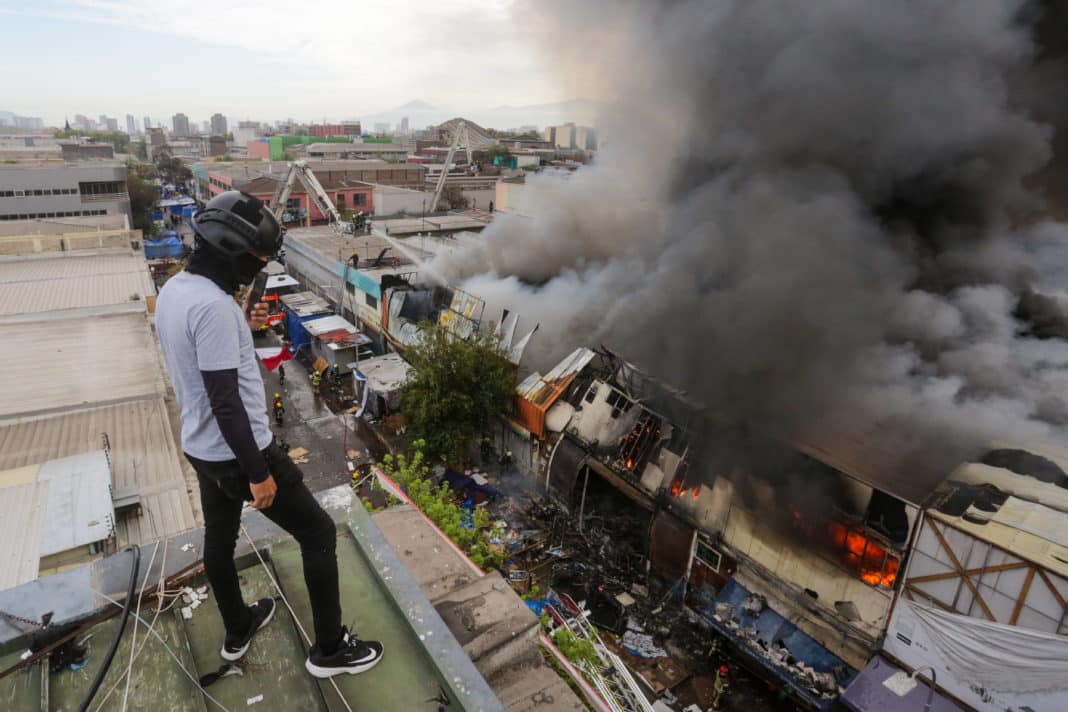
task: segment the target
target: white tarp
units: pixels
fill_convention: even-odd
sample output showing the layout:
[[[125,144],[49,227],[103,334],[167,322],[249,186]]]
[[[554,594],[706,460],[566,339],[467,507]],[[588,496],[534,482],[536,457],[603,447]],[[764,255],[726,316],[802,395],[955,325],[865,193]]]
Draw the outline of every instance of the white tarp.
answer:
[[[1068,637],[1040,632],[1015,626],[1004,625],[941,610],[901,598],[897,603],[908,610],[932,647],[928,652],[943,663],[959,679],[992,691],[1006,693],[1035,693],[1068,690]]]

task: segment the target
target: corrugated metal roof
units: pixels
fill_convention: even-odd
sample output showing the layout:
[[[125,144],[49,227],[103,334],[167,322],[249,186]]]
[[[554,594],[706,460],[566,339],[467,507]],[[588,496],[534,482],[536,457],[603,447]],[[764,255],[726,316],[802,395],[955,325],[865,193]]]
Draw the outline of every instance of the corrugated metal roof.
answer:
[[[287,286],[299,286],[299,282],[294,278],[287,274],[280,274],[276,275],[270,275],[267,280],[266,289],[274,289]]]
[[[35,482],[0,488],[0,591],[38,578],[42,529],[48,498],[49,483]]]
[[[34,321],[5,324],[0,342],[0,359],[5,369],[5,392],[0,404],[0,417],[37,413],[53,409],[161,395],[163,387],[158,351],[149,329],[146,314],[124,314],[85,318]]]
[[[110,305],[127,305],[133,302],[141,302],[156,291],[142,256],[129,253],[112,253],[78,256],[54,256],[0,260],[0,315],[29,314],[85,307],[96,307]]]
[[[114,512],[111,493],[111,472],[105,451],[97,451],[55,460],[42,464],[37,475],[38,482],[49,482],[46,521],[41,539],[40,552],[41,557],[70,550],[110,538],[114,532]]]
[[[343,330],[349,333],[357,333],[356,327],[342,317],[337,315],[331,315],[308,321],[303,323],[303,327],[311,334],[315,336],[320,336],[338,330]]]
[[[545,406],[551,405],[552,401],[560,394],[565,386],[592,361],[596,353],[588,348],[580,347],[571,353],[544,376],[536,372],[529,375],[516,389],[518,394],[533,403]]]
[[[0,425],[0,471],[101,449],[106,433],[109,446],[113,481],[116,492],[135,492],[141,495],[141,517],[124,517],[119,523],[120,544],[150,542],[197,526],[180,459],[164,402],[160,397],[112,405],[85,409],[51,416],[26,418]]]
[[[145,309],[145,297],[156,294],[149,275],[125,274],[107,275],[83,276],[58,280],[0,284],[0,315],[30,314],[88,307],[99,307],[113,305],[129,305],[133,308]]]
[[[332,311],[326,300],[309,291],[280,296],[280,299],[285,307],[301,317],[309,316],[322,313],[328,313]]]

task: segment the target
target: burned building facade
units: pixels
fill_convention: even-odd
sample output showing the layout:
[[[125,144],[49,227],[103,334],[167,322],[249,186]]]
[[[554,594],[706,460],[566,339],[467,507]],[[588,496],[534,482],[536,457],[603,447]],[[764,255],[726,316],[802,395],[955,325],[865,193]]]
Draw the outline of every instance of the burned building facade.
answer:
[[[514,412],[496,432],[498,450],[509,451],[531,485],[566,506],[580,530],[592,510],[605,517],[603,501],[609,494],[640,513],[646,570],[683,599],[691,612],[733,644],[737,651],[813,706],[822,706],[837,695],[876,651],[890,615],[896,582],[920,508],[768,437],[740,434],[715,421],[682,394],[656,382],[610,352],[579,347],[546,374],[532,373],[517,388]],[[753,456],[738,453],[740,441]]]

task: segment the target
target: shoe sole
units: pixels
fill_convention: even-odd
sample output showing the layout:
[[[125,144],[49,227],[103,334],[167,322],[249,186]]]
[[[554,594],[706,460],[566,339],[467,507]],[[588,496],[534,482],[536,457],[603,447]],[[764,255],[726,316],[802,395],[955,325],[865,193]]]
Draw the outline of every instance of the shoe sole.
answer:
[[[226,650],[225,645],[220,651],[220,656],[225,660],[229,662],[234,662],[241,659],[247,652],[256,633],[267,625],[271,620],[278,605],[274,605],[267,616],[261,623],[245,645],[236,652],[231,653]]]
[[[342,668],[328,667],[321,667],[312,663],[310,659],[307,659],[305,665],[307,671],[314,677],[321,679],[326,679],[341,674],[347,674],[354,675],[369,671],[379,663],[384,656],[384,649],[383,653],[370,662]]]

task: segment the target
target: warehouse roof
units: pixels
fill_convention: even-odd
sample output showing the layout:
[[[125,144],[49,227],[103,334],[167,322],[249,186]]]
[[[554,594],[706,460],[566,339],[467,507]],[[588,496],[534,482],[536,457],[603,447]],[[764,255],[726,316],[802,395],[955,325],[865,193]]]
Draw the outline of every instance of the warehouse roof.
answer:
[[[41,413],[57,410],[162,395],[163,387],[158,354],[145,314],[137,313],[78,318],[48,319],[27,317],[23,320],[4,324],[0,346],[0,360],[5,366],[5,393],[0,402],[0,418]]]
[[[0,258],[0,315],[29,314],[90,307],[114,306],[119,311],[144,311],[144,299],[156,293],[143,256],[129,251],[110,250],[96,253],[70,252],[55,252],[26,256]]]
[[[196,527],[196,522],[164,400],[157,396],[147,399],[68,411],[50,416],[24,417],[0,423],[0,470],[6,470],[96,450],[106,445],[109,450],[115,498],[132,494],[140,498],[141,513],[140,517],[126,516],[118,520],[119,545],[151,541]]]

